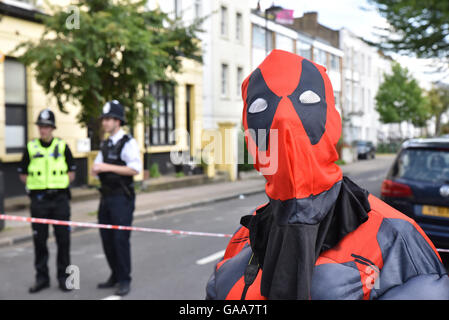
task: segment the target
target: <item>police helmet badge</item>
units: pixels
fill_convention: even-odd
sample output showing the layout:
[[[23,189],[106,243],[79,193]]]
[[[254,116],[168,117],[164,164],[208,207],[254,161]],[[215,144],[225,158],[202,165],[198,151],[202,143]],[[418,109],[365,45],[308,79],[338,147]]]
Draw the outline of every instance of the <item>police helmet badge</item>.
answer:
[[[50,114],[48,109],[44,109],[41,113],[40,117],[45,120],[48,120],[50,118]]]
[[[103,107],[103,114],[106,114],[110,112],[111,107],[109,102],[107,102]]]

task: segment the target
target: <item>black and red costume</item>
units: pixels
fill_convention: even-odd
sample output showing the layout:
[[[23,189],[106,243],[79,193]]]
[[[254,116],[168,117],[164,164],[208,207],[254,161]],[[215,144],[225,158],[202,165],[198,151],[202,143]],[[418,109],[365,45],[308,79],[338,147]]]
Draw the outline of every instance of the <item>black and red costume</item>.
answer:
[[[422,230],[414,221],[386,204],[342,175],[340,167],[334,163],[338,158],[336,146],[341,134],[341,118],[335,106],[332,86],[324,67],[294,54],[279,50],[274,50],[242,84],[242,94],[244,103],[243,120],[248,148],[255,161],[254,167],[266,177],[266,193],[270,202],[258,207],[252,215],[242,217],[240,226],[228,244],[224,257],[217,265],[207,285],[207,299],[449,299],[449,277],[434,246]]]

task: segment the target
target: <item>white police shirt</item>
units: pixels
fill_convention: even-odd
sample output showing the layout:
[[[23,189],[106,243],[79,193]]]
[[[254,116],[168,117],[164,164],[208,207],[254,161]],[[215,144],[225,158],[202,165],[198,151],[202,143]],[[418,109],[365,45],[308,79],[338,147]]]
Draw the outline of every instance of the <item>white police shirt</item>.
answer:
[[[142,168],[142,164],[140,156],[139,146],[134,138],[132,138],[126,142],[122,149],[120,156],[122,160],[126,163],[126,166],[131,168],[140,173]],[[109,137],[114,145],[126,134],[121,128],[117,133]],[[96,159],[95,159],[94,163],[103,163],[103,158],[101,150],[97,155]]]

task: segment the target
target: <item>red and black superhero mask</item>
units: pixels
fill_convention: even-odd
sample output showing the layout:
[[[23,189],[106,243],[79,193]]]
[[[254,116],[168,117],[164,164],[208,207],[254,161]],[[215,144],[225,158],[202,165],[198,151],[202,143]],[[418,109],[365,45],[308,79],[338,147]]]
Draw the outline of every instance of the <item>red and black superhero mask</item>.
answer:
[[[241,223],[249,229],[251,247],[262,269],[261,294],[272,299],[308,299],[314,265],[317,258],[321,251],[332,245],[345,234],[353,230],[366,219],[367,207],[365,201],[354,202],[349,194],[340,190],[350,190],[344,185],[341,169],[334,162],[339,158],[335,147],[341,135],[341,118],[335,107],[333,90],[325,68],[297,55],[279,50],[273,50],[259,66],[242,84],[242,94],[244,103],[243,120],[248,150],[255,160],[254,167],[266,177],[266,193],[270,200],[269,204],[260,209],[254,216],[243,217]],[[334,213],[342,208],[354,206],[356,214],[347,216]]]
[[[274,50],[242,84],[242,92],[244,104],[243,124],[248,133],[247,140],[248,150],[255,160],[255,168],[263,173],[267,179],[266,192],[270,198],[282,200],[308,197],[330,189],[336,182],[342,179],[341,169],[334,163],[338,158],[336,148],[341,132],[341,118],[335,107],[332,85],[323,67],[292,53],[279,50]]]

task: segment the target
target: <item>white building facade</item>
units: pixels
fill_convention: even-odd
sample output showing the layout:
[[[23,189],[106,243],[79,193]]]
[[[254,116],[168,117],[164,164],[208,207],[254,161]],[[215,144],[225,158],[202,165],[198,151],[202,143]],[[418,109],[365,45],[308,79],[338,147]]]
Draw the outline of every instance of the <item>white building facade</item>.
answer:
[[[209,15],[203,26],[206,32],[200,35],[202,41],[204,65],[203,90],[203,120],[205,129],[217,129],[222,122],[230,122],[240,125],[242,113],[241,84],[250,71],[250,48],[251,38],[249,18],[250,12],[250,0],[237,1],[223,0],[202,1],[203,15]]]
[[[380,54],[377,49],[367,44],[363,40],[348,29],[344,28],[340,30],[340,46],[344,53],[343,70],[343,107],[345,111],[344,129],[345,141],[348,143],[358,140],[368,140],[377,145],[378,141],[388,140],[394,132],[391,125],[383,125],[379,120],[379,115],[376,109],[376,104],[375,97],[379,87],[383,80],[383,75],[391,72],[391,60]]]
[[[342,65],[343,51],[338,48],[334,47],[324,40],[313,37],[297,31],[283,25],[270,20],[266,21],[263,16],[253,12],[251,15],[252,35],[251,62],[251,69],[255,69],[272,49],[279,49],[295,53],[326,67],[328,74],[333,86],[335,100],[337,109],[341,112],[342,84]],[[265,30],[269,31],[267,37]]]

